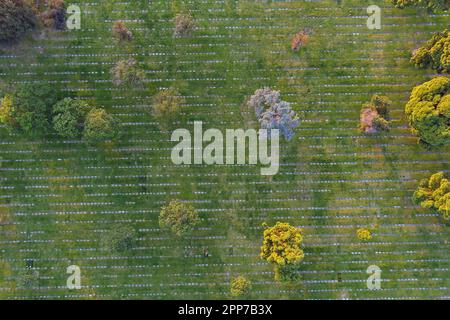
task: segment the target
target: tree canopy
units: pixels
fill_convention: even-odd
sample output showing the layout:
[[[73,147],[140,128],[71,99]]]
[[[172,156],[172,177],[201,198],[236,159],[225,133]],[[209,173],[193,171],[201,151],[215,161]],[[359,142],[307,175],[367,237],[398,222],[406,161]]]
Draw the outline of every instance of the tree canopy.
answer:
[[[87,114],[84,126],[83,137],[86,141],[91,143],[102,142],[107,140],[111,140],[117,138],[120,133],[119,128],[119,124],[117,120],[112,115],[108,113],[102,108],[93,108]]]
[[[280,131],[280,135],[283,135],[288,142],[293,139],[295,135],[295,130],[300,124],[300,120],[295,111],[292,110],[290,103],[281,100],[281,96],[279,91],[272,90],[270,87],[256,90],[247,103],[248,106],[254,110],[260,124],[261,129],[267,129],[269,135],[270,130],[277,129]]]
[[[302,238],[301,230],[292,226],[288,223],[277,222],[275,226],[264,229],[264,239],[260,254],[261,258],[267,261],[267,262],[275,264],[279,266],[284,266],[297,263],[303,260],[304,256],[304,252],[301,248]]]
[[[431,68],[435,70],[440,73],[450,73],[450,29],[446,29],[445,31],[438,33],[434,34],[430,40],[423,46],[414,51],[411,61],[418,67],[423,68]]]
[[[58,99],[57,93],[49,84],[27,84],[21,85],[11,94],[4,97],[0,104],[0,120],[10,129],[24,134],[30,136],[41,136],[49,133],[51,120],[52,108]]]
[[[117,62],[113,68],[111,68],[110,73],[112,77],[113,84],[117,86],[142,86],[145,77],[145,73],[140,67],[138,63],[135,59],[129,59],[127,60],[121,60]]]
[[[159,218],[159,223],[161,228],[171,230],[175,235],[179,236],[183,236],[189,233],[199,222],[199,218],[198,214],[192,205],[184,203],[178,200],[172,200],[168,205],[163,207],[161,210]]]
[[[9,41],[16,40],[23,36],[28,32],[36,27],[37,23],[37,19],[31,6],[22,0],[0,0],[0,41]]]
[[[78,138],[81,136],[87,112],[89,111],[89,106],[84,101],[76,99],[69,98],[65,98],[54,105],[53,110],[53,127],[55,131],[59,136],[67,138]]]
[[[360,120],[360,130],[365,133],[370,134],[377,133],[381,131],[386,131],[390,130],[389,121],[389,112],[388,108],[391,104],[391,101],[385,96],[374,95],[372,98],[370,103],[364,105],[361,111]]]
[[[180,113],[181,105],[185,102],[178,91],[173,88],[160,91],[153,99],[153,103],[152,114],[159,120],[162,127],[166,127],[168,123],[176,117]]]
[[[437,77],[413,89],[410,99],[406,106],[405,111],[410,125],[414,134],[416,134],[420,137],[420,141],[431,146],[442,146],[450,143],[450,77]]]
[[[444,219],[448,221],[450,220],[450,182],[445,176],[444,172],[440,172],[433,175],[428,179],[422,180],[418,188],[415,192],[413,198],[415,203],[420,205],[424,208],[433,210],[441,214]]]
[[[358,239],[362,241],[368,241],[372,239],[372,234],[370,230],[366,228],[361,228],[357,230],[356,234]]]

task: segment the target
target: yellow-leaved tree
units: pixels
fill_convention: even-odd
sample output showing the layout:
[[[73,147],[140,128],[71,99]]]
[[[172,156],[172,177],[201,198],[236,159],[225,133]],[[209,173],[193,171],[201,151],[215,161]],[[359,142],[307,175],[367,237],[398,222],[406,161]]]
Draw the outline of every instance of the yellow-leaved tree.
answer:
[[[264,230],[264,239],[260,254],[261,258],[274,265],[275,267],[275,278],[279,281],[280,275],[284,274],[283,270],[294,270],[290,267],[302,261],[304,257],[304,253],[301,247],[303,237],[300,229],[292,226],[288,223],[277,222],[274,227],[269,227]],[[292,278],[294,277],[290,276],[288,277]]]

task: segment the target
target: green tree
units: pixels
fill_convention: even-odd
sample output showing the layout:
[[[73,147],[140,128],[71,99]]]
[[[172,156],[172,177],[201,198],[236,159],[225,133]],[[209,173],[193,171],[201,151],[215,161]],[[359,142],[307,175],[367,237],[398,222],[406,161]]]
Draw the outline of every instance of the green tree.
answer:
[[[120,133],[119,128],[119,122],[113,116],[109,114],[102,108],[93,108],[87,114],[84,126],[83,137],[86,141],[92,143],[101,142],[114,139],[118,137]]]
[[[159,218],[159,224],[162,229],[167,229],[171,230],[174,234],[178,236],[182,236],[186,235],[193,230],[193,229],[199,222],[199,217],[197,213],[192,205],[181,202],[177,200],[173,200],[166,206],[162,207]]]
[[[405,111],[413,133],[418,135],[422,143],[433,146],[442,146],[450,143],[450,77],[437,77],[413,89],[410,99],[406,106]]]
[[[444,172],[440,172],[433,175],[428,179],[425,179],[421,181],[418,188],[413,195],[413,199],[415,203],[421,206],[426,209],[430,209],[437,212],[441,214],[446,221],[450,221],[450,182],[445,176]]]
[[[54,105],[53,110],[53,127],[56,133],[62,137],[67,138],[78,138],[81,136],[84,126],[85,119],[88,111],[89,111],[89,106],[84,101],[76,99],[69,98],[65,98]]]
[[[51,115],[53,105],[57,102],[58,98],[56,93],[50,85],[44,84],[27,84],[19,86],[13,94],[9,95],[2,99],[0,114],[0,120],[10,129],[29,136],[42,136],[48,133],[51,129]]]
[[[10,41],[18,39],[37,26],[37,19],[31,6],[21,0],[0,0],[0,42],[5,41]]]
[[[448,29],[440,33],[434,34],[430,40],[426,44],[415,51],[410,61],[418,67],[423,68],[431,68],[435,70],[440,73],[450,73],[450,30]]]
[[[116,225],[104,235],[101,240],[101,246],[106,250],[112,253],[118,253],[126,251],[132,248],[135,242],[136,234],[135,230],[131,227],[126,225]]]

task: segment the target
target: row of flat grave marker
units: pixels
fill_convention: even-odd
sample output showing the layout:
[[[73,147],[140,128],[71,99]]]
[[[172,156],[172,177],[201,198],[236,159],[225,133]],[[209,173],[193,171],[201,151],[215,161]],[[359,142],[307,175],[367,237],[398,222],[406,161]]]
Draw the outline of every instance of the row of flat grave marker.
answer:
[[[323,179],[304,179],[301,181],[296,181],[295,184],[306,184],[339,183],[403,183],[416,181],[416,179],[410,179],[402,178],[404,179],[388,178],[378,178],[362,179],[360,173],[354,173],[355,177],[351,179],[331,179],[327,178]],[[64,176],[64,178],[71,180],[103,179],[139,178],[141,175],[131,175],[99,176],[95,175],[88,176],[82,175],[84,176],[75,175],[77,176]],[[204,178],[211,177],[220,177],[221,175],[212,171],[205,173],[190,173],[180,174],[181,177],[200,177]],[[261,177],[258,173],[237,172],[229,174],[229,177],[244,177],[248,176]],[[307,176],[324,174],[319,172],[288,172],[283,175],[303,175]],[[32,176],[26,178],[32,180],[45,180],[49,178],[44,176]],[[157,175],[147,174],[147,178],[156,177],[168,177],[171,175],[165,174],[155,174]],[[416,173],[429,173],[429,170],[417,170]],[[289,180],[284,181],[278,181],[279,184],[284,184],[288,182],[293,183]]]
[[[344,180],[340,179],[333,180],[325,179],[320,180],[307,180],[300,183],[306,185],[313,184],[340,182],[341,183],[345,182],[354,184],[355,183],[407,183],[411,184],[417,180],[415,179],[403,179],[399,180],[395,179],[348,179]],[[132,179],[141,178],[143,175],[107,176],[68,176],[64,175],[59,177],[72,182],[77,181],[102,179]],[[89,187],[104,187],[115,188],[114,183],[110,184],[106,184],[77,184],[73,185],[74,188]],[[55,186],[52,184],[30,184],[25,188],[30,189],[47,189]],[[27,177],[27,179],[34,180],[46,180],[50,178],[58,178],[58,176],[49,177],[47,176],[36,176],[32,177]],[[204,186],[218,185],[218,182],[210,182],[194,183],[195,185]],[[197,176],[205,178],[208,176],[213,177],[218,177],[221,175],[208,173],[196,175]],[[145,178],[150,179],[160,177],[168,177],[168,175],[157,175],[147,174]],[[149,186],[160,187],[166,187],[169,186],[165,183],[159,184],[157,183]],[[125,186],[143,187],[142,183],[128,184]],[[281,185],[293,183],[290,181],[276,181]],[[238,181],[231,180],[227,183],[240,185],[241,183]],[[420,174],[421,177],[423,173],[430,173],[426,170],[424,171],[420,170],[415,172]],[[327,189],[318,189],[318,192],[327,192]],[[2,189],[14,189],[13,187],[5,186]],[[3,181],[11,180],[4,177]],[[311,175],[311,172],[307,172],[306,175]],[[277,194],[281,194],[278,189]],[[363,191],[366,189],[359,188]],[[379,191],[384,189],[378,188]],[[294,184],[301,184],[297,182]],[[240,174],[235,176],[241,176]]]

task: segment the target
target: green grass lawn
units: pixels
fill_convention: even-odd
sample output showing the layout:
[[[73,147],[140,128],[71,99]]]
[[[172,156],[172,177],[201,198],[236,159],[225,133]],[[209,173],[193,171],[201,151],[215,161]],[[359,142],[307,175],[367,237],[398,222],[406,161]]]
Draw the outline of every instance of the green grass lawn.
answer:
[[[8,222],[0,227],[0,297],[6,299],[34,298],[125,299],[228,299],[230,278],[243,274],[253,282],[251,299],[318,299],[449,298],[449,262],[448,229],[437,215],[417,207],[410,200],[419,180],[439,171],[449,171],[450,147],[426,151],[409,132],[403,108],[413,87],[433,77],[432,70],[417,70],[409,63],[410,53],[433,34],[449,25],[449,15],[431,15],[424,9],[395,10],[388,1],[234,1],[94,0],[82,4],[82,30],[47,34],[40,40],[27,39],[14,48],[0,48],[0,84],[44,81],[115,113],[123,124],[124,136],[117,143],[95,148],[78,141],[24,139],[0,127],[0,212]],[[152,96],[164,87],[176,86],[186,99],[181,116],[172,128],[192,128],[193,120],[202,120],[206,128],[245,128],[256,124],[243,104],[256,89],[266,86],[279,90],[303,119],[293,142],[283,142],[280,173],[271,179],[260,175],[258,166],[173,166],[171,159],[170,131],[163,132],[149,112]],[[301,265],[301,280],[294,283],[275,283],[271,266],[258,258],[264,222],[271,224],[282,220],[303,229],[305,258]],[[158,216],[161,206],[174,198],[190,201],[203,219],[192,237],[180,241],[158,228]],[[369,138],[357,131],[361,106],[376,93],[386,95],[394,102],[391,111],[393,122],[391,132]],[[146,89],[116,89],[110,81],[109,70],[117,60],[135,57],[146,69]],[[136,246],[125,254],[112,255],[100,247],[101,236],[115,224],[129,224],[139,232]],[[190,38],[172,39],[174,15],[190,10],[198,26]],[[16,286],[17,276],[26,269],[26,260],[32,260],[40,275],[39,289],[25,290]],[[117,46],[111,34],[112,22],[124,19],[136,38],[131,43]],[[366,6],[376,3],[382,8],[382,30],[369,30],[366,26]],[[66,289],[66,267],[75,264],[82,268],[82,290]],[[366,288],[367,268],[374,263],[382,269],[382,290],[370,291]],[[291,37],[302,28],[311,32],[310,44],[295,54],[290,48]],[[362,244],[355,236],[359,227],[374,227],[374,240]],[[209,249],[211,257],[203,257],[204,247]]]

